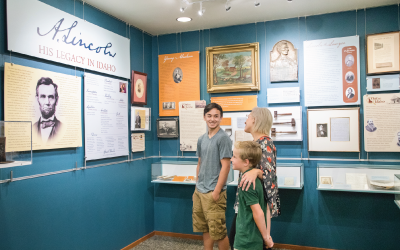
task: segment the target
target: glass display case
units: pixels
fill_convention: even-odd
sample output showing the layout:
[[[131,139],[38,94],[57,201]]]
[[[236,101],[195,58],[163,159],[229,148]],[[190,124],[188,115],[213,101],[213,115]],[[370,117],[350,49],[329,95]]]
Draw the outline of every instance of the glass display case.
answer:
[[[394,181],[395,190],[399,192],[398,194],[395,194],[395,202],[396,204],[399,208],[400,210],[400,174],[396,174],[395,177],[395,183]]]
[[[317,190],[338,191],[360,192],[383,193],[387,193],[400,194],[399,189],[399,184],[395,179],[395,175],[400,175],[400,166],[392,165],[374,165],[352,164],[318,164],[317,171]]]
[[[302,163],[277,163],[277,167],[278,187],[280,189],[302,189],[304,185],[304,164]],[[234,170],[234,180],[227,185],[232,186],[237,186],[238,184],[239,175],[239,171]]]
[[[196,173],[197,161],[160,161],[152,164],[152,183],[180,184],[191,185],[196,185],[196,177],[197,179]],[[231,168],[230,174],[229,172],[227,183],[231,182],[233,179],[233,172]]]
[[[5,168],[32,164],[32,122],[12,121],[0,121],[0,168]]]

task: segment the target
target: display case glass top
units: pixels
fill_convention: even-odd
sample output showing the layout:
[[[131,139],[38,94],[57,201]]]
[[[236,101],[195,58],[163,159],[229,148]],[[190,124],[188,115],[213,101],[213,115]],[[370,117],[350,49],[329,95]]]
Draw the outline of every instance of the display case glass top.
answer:
[[[4,168],[13,167],[24,165],[28,165],[32,164],[32,122],[16,121],[0,121],[0,168]]]
[[[317,190],[338,191],[360,192],[381,193],[387,193],[400,194],[399,185],[400,185],[396,180],[395,175],[400,175],[400,166],[396,165],[376,165],[354,164],[318,164],[317,171]]]

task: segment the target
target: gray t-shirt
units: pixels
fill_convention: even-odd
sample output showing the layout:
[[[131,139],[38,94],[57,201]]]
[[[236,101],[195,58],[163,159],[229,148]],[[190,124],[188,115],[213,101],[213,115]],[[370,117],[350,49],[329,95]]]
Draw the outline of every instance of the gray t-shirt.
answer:
[[[206,193],[214,190],[217,184],[220,172],[222,167],[221,162],[223,158],[232,158],[232,142],[226,132],[220,128],[218,132],[210,139],[207,132],[198,139],[197,146],[197,156],[201,158],[201,162],[198,179],[196,186],[200,193]],[[222,189],[225,190],[226,188],[226,183]]]

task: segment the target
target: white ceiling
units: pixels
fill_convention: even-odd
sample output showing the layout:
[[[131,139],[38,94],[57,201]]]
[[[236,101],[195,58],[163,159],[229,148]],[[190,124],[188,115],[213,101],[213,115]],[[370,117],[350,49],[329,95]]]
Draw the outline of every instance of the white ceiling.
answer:
[[[231,0],[231,10],[226,13],[225,8],[226,0],[211,0],[203,2],[203,8],[205,8],[205,12],[203,16],[199,16],[197,13],[200,8],[199,0],[187,0],[196,3],[191,4],[183,14],[179,10],[181,0],[85,0],[85,2],[128,23],[153,35],[165,34],[213,28],[257,22],[307,16],[328,13],[367,8],[394,4],[398,4],[399,0],[294,0],[290,3],[286,0],[259,0],[262,6],[254,7],[254,0]],[[176,22],[176,17],[187,16],[193,19],[191,22],[185,23]]]

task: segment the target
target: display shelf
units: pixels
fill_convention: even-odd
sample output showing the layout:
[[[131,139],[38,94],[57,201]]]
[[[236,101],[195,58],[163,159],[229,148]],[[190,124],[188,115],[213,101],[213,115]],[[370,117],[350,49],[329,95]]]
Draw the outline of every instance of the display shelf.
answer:
[[[0,168],[6,168],[27,165],[32,165],[32,122],[16,121],[0,121]]]
[[[400,174],[400,166],[394,165],[376,165],[354,164],[318,164],[317,169],[317,190],[330,191],[360,192],[377,193],[400,194],[400,183],[395,181],[395,175]]]
[[[304,164],[302,163],[278,163],[276,169],[277,167],[278,187],[280,189],[303,189],[304,185]],[[239,172],[235,170],[234,171],[234,179],[233,181],[228,183],[228,186],[238,186]]]
[[[395,190],[400,192],[400,174],[396,174],[395,177],[395,183],[394,181],[395,185],[393,186],[395,186]],[[400,194],[395,194],[395,201],[394,201],[399,208],[400,210]]]
[[[176,184],[191,185],[195,185],[197,181],[183,181],[181,179],[196,178],[197,161],[161,161],[152,164],[152,183],[165,184]],[[233,171],[231,170],[229,174],[227,183],[233,181]],[[172,177],[168,180],[158,179],[162,176],[167,177],[167,176]]]

